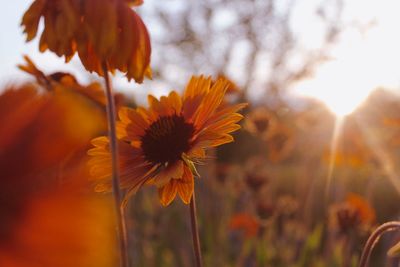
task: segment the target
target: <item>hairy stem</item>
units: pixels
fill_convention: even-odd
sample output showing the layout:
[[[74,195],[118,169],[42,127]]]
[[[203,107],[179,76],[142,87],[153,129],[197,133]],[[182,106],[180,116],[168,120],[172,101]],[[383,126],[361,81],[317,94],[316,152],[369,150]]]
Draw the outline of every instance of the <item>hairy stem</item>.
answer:
[[[195,257],[196,263],[196,267],[202,267],[202,258],[200,244],[198,228],[197,222],[196,209],[195,197],[195,193],[193,190],[193,194],[191,198],[190,205],[190,210],[191,226],[192,232],[193,246]]]
[[[381,236],[386,232],[396,230],[400,228],[400,222],[396,221],[391,221],[393,222],[388,222],[381,225],[371,234],[366,243],[363,249],[362,255],[360,260],[359,267],[367,267],[368,265],[370,256],[374,247],[378,241]]]
[[[111,83],[109,78],[107,65],[104,61],[102,65],[103,70],[106,89],[107,107],[106,105],[108,123],[110,144],[111,157],[112,165],[112,187],[113,193],[117,216],[117,227],[119,243],[120,255],[120,267],[129,267],[128,247],[127,232],[125,219],[124,215],[123,208],[121,208],[122,194],[120,187],[119,176],[118,150],[116,132],[116,111],[113,94],[112,93]]]

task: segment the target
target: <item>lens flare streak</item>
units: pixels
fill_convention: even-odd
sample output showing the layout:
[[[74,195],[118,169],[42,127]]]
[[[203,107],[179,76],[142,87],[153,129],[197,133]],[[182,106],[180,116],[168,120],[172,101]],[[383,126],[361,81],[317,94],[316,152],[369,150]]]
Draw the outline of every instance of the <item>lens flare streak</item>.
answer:
[[[344,120],[346,118],[342,117],[338,117],[335,122],[335,124],[333,130],[333,134],[330,149],[328,172],[326,180],[325,195],[326,201],[328,204],[329,200],[331,183],[332,182],[335,164],[336,155],[337,151],[338,143],[340,139],[342,129]]]

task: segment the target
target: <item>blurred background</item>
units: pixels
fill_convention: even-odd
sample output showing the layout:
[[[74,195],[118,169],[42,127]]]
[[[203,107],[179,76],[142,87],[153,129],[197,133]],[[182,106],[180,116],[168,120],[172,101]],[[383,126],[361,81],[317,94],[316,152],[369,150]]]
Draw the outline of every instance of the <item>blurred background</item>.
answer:
[[[371,231],[378,224],[399,218],[400,184],[399,170],[400,120],[399,82],[400,78],[400,37],[396,34],[400,19],[398,15],[399,5],[396,1],[304,0],[210,0],[198,1],[176,0],[147,0],[137,9],[151,33],[153,79],[140,85],[126,82],[118,73],[113,80],[119,105],[145,104],[147,94],[164,95],[172,89],[182,91],[191,74],[202,74],[228,78],[233,83],[225,101],[251,103],[244,113],[243,129],[235,135],[236,142],[210,152],[209,162],[200,168],[201,177],[196,184],[201,239],[205,266],[291,266],[296,267],[357,266],[362,247]],[[66,259],[79,259],[83,266],[115,266],[112,205],[110,196],[94,194],[85,163],[90,139],[106,133],[104,104],[99,77],[86,73],[78,60],[73,59],[68,65],[51,53],[39,54],[37,40],[26,44],[19,25],[21,17],[32,1],[22,0],[4,6],[0,20],[0,54],[2,61],[0,68],[0,122],[0,175],[3,185],[0,195],[0,262],[10,266],[70,266]],[[129,221],[132,266],[193,266],[188,207],[177,201],[167,208],[162,208],[154,189],[144,188],[132,199],[129,208]],[[58,87],[49,91],[40,80],[18,70],[16,65],[24,62],[22,54],[27,54],[47,76],[60,71],[72,73],[76,80],[66,75],[57,76]],[[386,251],[400,239],[399,233],[383,237],[372,256],[371,266],[398,266],[399,258],[386,256]]]

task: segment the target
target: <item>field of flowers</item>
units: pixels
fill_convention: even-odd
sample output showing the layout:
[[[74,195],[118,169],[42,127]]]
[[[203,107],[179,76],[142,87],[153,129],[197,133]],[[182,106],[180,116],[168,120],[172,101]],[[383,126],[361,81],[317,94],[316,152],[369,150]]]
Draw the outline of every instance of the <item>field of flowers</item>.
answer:
[[[400,236],[399,206],[400,196],[400,95],[379,87],[355,110],[343,116],[334,113],[321,101],[289,94],[287,89],[293,83],[309,76],[324,59],[325,46],[320,48],[318,56],[309,56],[300,69],[290,70],[287,64],[289,54],[296,44],[272,1],[214,1],[216,5],[243,4],[240,24],[226,30],[234,40],[237,28],[246,29],[246,38],[259,49],[264,46],[258,39],[265,31],[255,32],[257,22],[272,25],[282,34],[277,40],[277,47],[267,51],[272,54],[273,77],[268,79],[261,97],[254,97],[254,64],[247,64],[245,80],[227,73],[228,58],[225,62],[207,48],[223,42],[214,36],[212,30],[203,35],[195,31],[202,20],[192,13],[199,9],[207,21],[211,20],[210,1],[204,1],[203,5],[188,4],[186,11],[174,16],[162,3],[146,9],[146,1],[136,0],[33,0],[29,9],[21,13],[21,26],[28,41],[39,40],[39,52],[52,52],[68,61],[78,58],[91,81],[82,83],[71,73],[43,69],[26,54],[17,67],[30,78],[1,86],[0,95],[0,266],[9,267],[185,267],[189,266],[222,267],[389,267],[400,266]],[[153,85],[158,81],[167,87],[168,93],[160,97],[150,94],[145,105],[121,92],[113,83],[115,73],[123,73],[128,81]],[[154,34],[154,50],[158,60],[152,64],[152,26],[158,29],[157,23],[163,24],[171,39]],[[339,30],[327,22],[326,45],[330,44]],[[182,63],[182,69],[195,70],[190,74],[168,67],[172,57]],[[207,65],[206,75],[196,71],[201,64]],[[248,57],[256,62],[258,50]],[[177,72],[186,79],[176,82]]]

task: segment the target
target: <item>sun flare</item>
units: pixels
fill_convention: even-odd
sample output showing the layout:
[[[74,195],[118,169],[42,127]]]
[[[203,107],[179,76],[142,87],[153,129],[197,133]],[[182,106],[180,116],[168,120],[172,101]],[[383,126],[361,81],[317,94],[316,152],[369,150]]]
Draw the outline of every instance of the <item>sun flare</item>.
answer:
[[[321,65],[310,79],[302,81],[295,85],[294,91],[301,95],[316,98],[320,100],[335,114],[339,117],[347,115],[354,111],[368,96],[372,91],[380,87],[389,88],[394,88],[398,85],[396,69],[398,64],[392,59],[399,54],[389,42],[390,38],[387,33],[382,27],[377,26],[372,28],[365,32],[361,32],[355,29],[347,31],[342,37],[341,43],[331,52],[331,60]],[[395,43],[399,43],[397,39]]]
[[[317,78],[312,80],[306,81],[299,84],[297,90],[302,95],[319,99],[336,115],[340,117],[348,115],[356,109],[368,96],[375,88],[368,83],[361,73],[351,73],[352,67],[341,62],[334,62],[325,66],[320,70]]]
[[[327,63],[320,68],[316,74],[315,78],[301,82],[296,86],[296,91],[302,95],[316,98],[322,101],[332,112],[338,116],[344,116],[349,114],[355,110],[367,97],[376,87],[377,83],[373,81],[374,77],[374,72],[369,67],[369,66],[354,58],[344,58]]]

